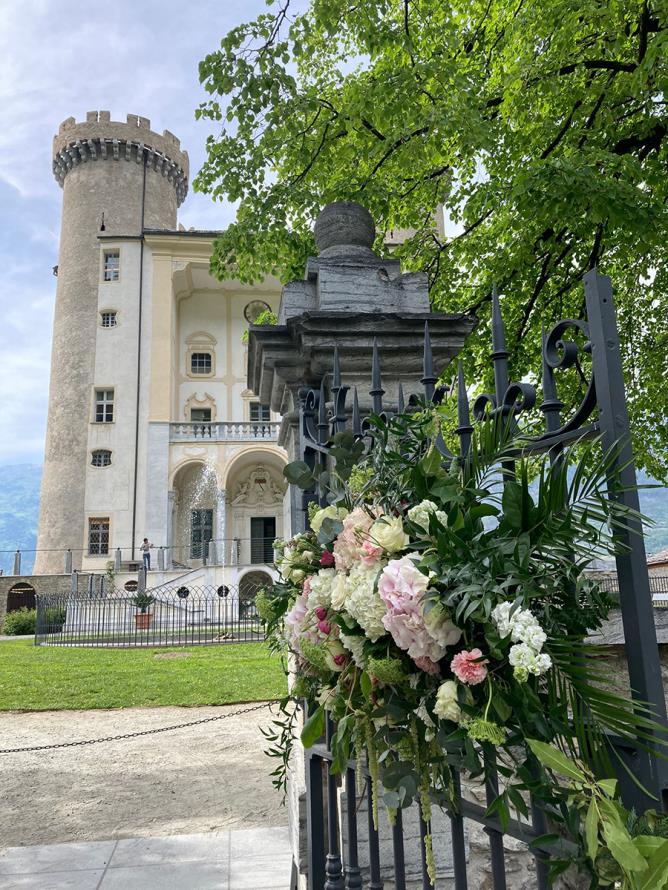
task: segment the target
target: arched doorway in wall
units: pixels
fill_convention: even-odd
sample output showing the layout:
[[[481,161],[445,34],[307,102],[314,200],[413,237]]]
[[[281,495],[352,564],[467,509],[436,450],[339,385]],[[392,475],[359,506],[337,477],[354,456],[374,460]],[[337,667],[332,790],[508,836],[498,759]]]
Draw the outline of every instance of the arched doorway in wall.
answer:
[[[286,485],[282,475],[284,463],[281,456],[268,450],[254,449],[241,455],[227,468],[226,481],[228,551],[232,555],[231,563],[239,566],[254,565],[272,565],[274,557],[273,544],[276,538],[282,537],[283,531],[284,497]]]
[[[252,619],[257,617],[257,611],[255,605],[255,598],[258,591],[272,584],[272,579],[268,572],[261,571],[249,571],[240,579],[239,588],[239,619]]]
[[[214,465],[203,461],[190,461],[178,469],[173,482],[174,498],[172,522],[172,561],[176,566],[197,564],[205,557],[209,542],[215,538],[218,485],[216,471]]]
[[[35,590],[28,582],[18,582],[8,591],[7,598],[7,612],[17,611],[22,608],[34,609],[36,607]]]

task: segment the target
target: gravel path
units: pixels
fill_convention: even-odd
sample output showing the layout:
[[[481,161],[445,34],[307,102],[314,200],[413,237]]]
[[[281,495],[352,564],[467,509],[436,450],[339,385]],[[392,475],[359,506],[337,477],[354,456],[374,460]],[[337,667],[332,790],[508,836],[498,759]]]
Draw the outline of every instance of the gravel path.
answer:
[[[12,846],[208,832],[223,829],[286,825],[288,816],[270,782],[271,761],[263,753],[264,741],[258,728],[270,720],[269,708],[203,725],[139,738],[46,752],[0,755],[0,845]],[[118,734],[194,720],[246,707],[234,705],[220,708],[170,708],[14,713],[0,714],[0,748],[44,744]]]

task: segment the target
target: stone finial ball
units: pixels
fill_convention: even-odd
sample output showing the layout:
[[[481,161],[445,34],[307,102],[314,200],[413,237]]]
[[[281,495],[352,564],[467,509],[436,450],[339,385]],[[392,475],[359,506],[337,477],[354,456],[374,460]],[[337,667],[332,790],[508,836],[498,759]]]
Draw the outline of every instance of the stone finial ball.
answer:
[[[316,245],[320,255],[332,248],[340,248],[348,246],[371,249],[375,238],[375,225],[372,217],[368,210],[358,203],[341,201],[331,203],[325,206],[316,219],[314,230]]]

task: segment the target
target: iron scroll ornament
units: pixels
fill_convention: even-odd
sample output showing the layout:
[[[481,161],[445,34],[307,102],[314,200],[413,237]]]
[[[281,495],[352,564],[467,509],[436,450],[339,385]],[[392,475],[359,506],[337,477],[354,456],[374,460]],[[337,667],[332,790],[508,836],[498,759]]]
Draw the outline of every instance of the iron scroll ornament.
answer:
[[[482,393],[475,399],[471,410],[462,364],[458,363],[456,390],[458,424],[455,431],[460,441],[460,458],[468,453],[475,424],[495,416],[512,425],[529,450],[547,450],[581,430],[584,437],[597,429],[584,426],[596,408],[596,390],[593,372],[589,374],[583,398],[565,422],[560,418],[565,404],[558,398],[556,372],[578,367],[581,355],[591,355],[588,323],[582,320],[568,318],[555,323],[547,334],[543,328],[541,348],[542,370],[542,401],[538,407],[543,415],[544,431],[538,435],[522,434],[517,419],[537,406],[537,389],[532,383],[510,380],[504,327],[498,295],[494,287],[492,295],[492,351],[490,355],[494,371],[495,393]],[[334,347],[330,392],[330,401],[326,399],[325,378],[318,388],[303,388],[299,393],[304,444],[324,456],[329,450],[332,436],[348,427],[347,399],[351,388],[342,384],[338,348]],[[352,388],[351,430],[356,439],[366,441],[368,449],[373,447],[373,416],[385,421],[395,414],[402,414],[406,409],[402,386],[399,385],[396,412],[384,409],[379,347],[374,337],[372,353],[371,386],[369,391],[372,412],[363,417],[360,411],[357,387]],[[439,385],[434,370],[428,320],[425,324],[423,347],[423,375],[421,379],[425,404],[440,404],[449,388]],[[446,460],[455,457],[439,434],[435,445]],[[417,407],[421,400],[414,395],[409,398],[409,409]],[[585,337],[581,345],[571,333]]]

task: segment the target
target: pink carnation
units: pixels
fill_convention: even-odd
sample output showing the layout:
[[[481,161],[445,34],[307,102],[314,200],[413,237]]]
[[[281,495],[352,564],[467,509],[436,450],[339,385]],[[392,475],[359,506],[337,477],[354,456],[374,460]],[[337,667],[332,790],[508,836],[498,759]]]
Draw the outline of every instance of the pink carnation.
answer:
[[[464,650],[456,655],[452,660],[450,667],[457,678],[463,683],[470,685],[476,685],[484,681],[487,675],[488,671],[486,666],[487,660],[482,661],[482,653],[480,649],[476,648],[469,651]]]
[[[418,668],[431,675],[435,676],[440,675],[440,668],[438,664],[425,656],[414,658],[414,662]]]

